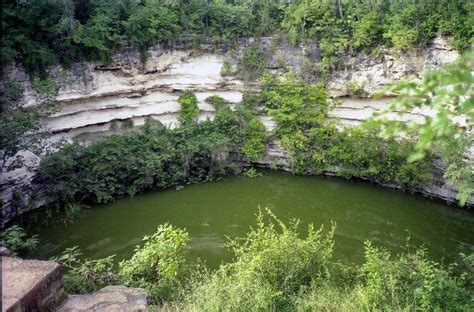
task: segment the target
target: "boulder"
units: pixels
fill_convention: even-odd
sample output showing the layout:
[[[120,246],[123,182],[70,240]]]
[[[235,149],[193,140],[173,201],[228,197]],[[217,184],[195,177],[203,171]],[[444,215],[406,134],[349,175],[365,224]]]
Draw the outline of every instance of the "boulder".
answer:
[[[58,304],[63,294],[63,280],[62,269],[60,265],[52,261],[24,260],[17,258],[1,256],[2,298],[2,312],[11,311],[32,311],[53,311]]]
[[[83,295],[71,295],[59,310],[61,312],[75,312],[88,311],[97,312],[102,311],[113,312],[146,311],[147,299],[146,294],[144,290],[140,288],[133,288],[122,286],[108,286],[94,293]]]

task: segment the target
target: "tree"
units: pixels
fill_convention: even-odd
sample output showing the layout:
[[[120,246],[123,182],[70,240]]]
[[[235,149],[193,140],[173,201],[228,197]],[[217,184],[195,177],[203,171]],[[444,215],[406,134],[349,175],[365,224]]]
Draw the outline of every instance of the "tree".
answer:
[[[148,56],[146,50],[157,41],[167,42],[170,43],[174,41],[179,30],[177,16],[175,12],[165,7],[159,6],[158,3],[151,1],[147,1],[145,5],[137,9],[127,20],[125,26],[127,35],[131,43],[140,50],[141,58],[144,63]]]

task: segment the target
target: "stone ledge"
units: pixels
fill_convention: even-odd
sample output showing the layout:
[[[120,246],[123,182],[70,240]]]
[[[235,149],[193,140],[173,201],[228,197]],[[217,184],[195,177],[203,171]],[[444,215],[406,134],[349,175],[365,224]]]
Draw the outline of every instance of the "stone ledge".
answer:
[[[131,288],[123,286],[108,286],[94,293],[83,295],[71,295],[65,303],[59,310],[59,312],[80,312],[84,311],[103,312],[137,312],[146,310],[147,300],[146,294],[144,290],[140,288]]]
[[[17,311],[50,311],[54,310],[62,296],[63,290],[63,280],[62,269],[60,265],[52,261],[24,260],[18,258],[8,257],[1,257],[2,277],[2,312]]]

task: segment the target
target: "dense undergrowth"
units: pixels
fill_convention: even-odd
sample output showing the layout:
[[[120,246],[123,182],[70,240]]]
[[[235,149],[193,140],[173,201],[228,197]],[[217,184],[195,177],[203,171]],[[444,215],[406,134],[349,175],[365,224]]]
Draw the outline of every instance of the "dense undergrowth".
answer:
[[[165,310],[175,311],[311,311],[315,310],[348,311],[386,310],[395,311],[467,311],[474,308],[472,282],[472,257],[465,257],[463,264],[444,265],[428,260],[427,252],[424,248],[414,249],[407,245],[407,252],[396,256],[367,242],[365,246],[365,261],[360,265],[345,265],[332,258],[335,224],[325,231],[322,227],[318,230],[309,224],[306,236],[302,237],[298,228],[298,221],[294,220],[286,224],[276,218],[271,212],[257,215],[257,225],[243,238],[229,241],[227,246],[234,254],[234,260],[222,265],[215,271],[208,271],[202,263],[185,261],[189,240],[186,231],[166,224],[158,227],[157,232],[144,238],[144,242],[135,248],[135,253],[130,259],[121,261],[116,269],[112,257],[96,260],[80,260],[80,251],[76,248],[67,249],[57,260],[70,268],[65,277],[66,290],[73,293],[93,291],[107,284],[117,283],[146,288],[150,304],[161,305],[165,303]]]
[[[437,33],[453,38],[453,46],[461,51],[472,46],[474,10],[472,1],[432,0],[408,0],[384,1],[362,0],[314,0],[280,1],[265,0],[223,1],[192,0],[186,1],[163,0],[77,1],[72,0],[22,1],[9,0],[3,2],[2,19],[2,66],[14,61],[20,61],[30,73],[45,75],[49,66],[58,63],[67,64],[85,59],[110,63],[113,53],[130,46],[140,51],[142,61],[148,57],[147,49],[158,42],[169,47],[184,43],[189,47],[196,47],[210,38],[215,45],[224,42],[230,43],[242,37],[257,37],[281,34],[294,43],[310,40],[320,43],[322,60],[319,66],[323,72],[340,66],[340,56],[359,51],[376,52],[380,46],[389,46],[399,50],[426,46]]]

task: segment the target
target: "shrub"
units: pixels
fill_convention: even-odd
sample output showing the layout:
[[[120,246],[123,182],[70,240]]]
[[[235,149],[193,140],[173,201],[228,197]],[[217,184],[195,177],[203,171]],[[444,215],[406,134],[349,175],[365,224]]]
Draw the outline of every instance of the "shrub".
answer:
[[[365,242],[365,261],[361,264],[346,265],[332,259],[335,225],[324,234],[322,226],[318,231],[309,224],[306,236],[302,238],[298,220],[292,220],[287,224],[279,220],[268,208],[265,214],[258,213],[256,226],[250,230],[244,238],[229,240],[227,247],[235,254],[232,262],[221,264],[216,271],[207,270],[201,265],[192,265],[186,261],[186,251],[189,240],[185,231],[166,224],[158,227],[156,234],[145,237],[143,246],[137,246],[133,258],[120,262],[118,273],[113,270],[113,256],[97,260],[79,260],[80,253],[76,247],[67,249],[57,261],[70,268],[65,277],[65,287],[67,291],[82,292],[92,291],[108,283],[124,283],[131,286],[142,287],[148,292],[150,303],[159,305],[166,302],[166,309],[192,311],[260,311],[264,310],[303,311],[359,311],[386,310],[407,311],[417,310],[430,311],[469,311],[473,308],[471,283],[473,278],[456,264],[444,266],[429,260],[426,251],[422,248],[394,257],[386,250],[374,247],[370,242]],[[472,255],[465,260],[472,265]]]
[[[356,81],[348,81],[345,85],[346,90],[349,95],[355,97],[362,97],[366,95],[366,93],[364,89],[364,83],[361,84]]]
[[[297,300],[297,311],[304,311],[312,310],[361,311],[375,310],[386,311],[413,311],[417,310],[430,311],[466,311],[473,308],[473,304],[470,299],[471,294],[467,287],[468,282],[466,273],[457,274],[453,272],[454,266],[445,267],[428,259],[424,249],[419,249],[413,253],[409,253],[394,257],[385,250],[374,247],[369,241],[365,243],[365,262],[360,266],[356,266],[358,278],[347,285],[335,284],[331,281],[313,285],[311,290],[301,296]]]
[[[244,169],[242,174],[246,177],[251,179],[262,176],[262,173],[258,172],[255,168],[247,168],[249,169]]]
[[[178,101],[181,107],[180,113],[179,114],[178,119],[181,125],[183,125],[197,122],[199,116],[200,110],[198,106],[198,101],[195,95],[190,91],[185,91],[180,94]]]
[[[119,274],[123,282],[130,286],[141,287],[146,289],[152,302],[158,303],[172,299],[180,283],[187,276],[187,264],[185,258],[185,253],[189,243],[188,233],[181,229],[176,228],[167,224],[159,226],[157,230],[153,235],[143,237],[144,245],[136,247],[134,254],[131,259],[120,262]]]
[[[265,61],[263,53],[255,46],[249,46],[243,50],[240,62],[241,68],[240,73],[241,71],[242,78],[246,81],[250,81],[254,80],[258,78],[265,68]]]
[[[0,246],[5,246],[10,251],[11,255],[15,256],[22,253],[32,252],[37,246],[39,241],[38,239],[38,235],[29,236],[23,228],[17,225],[14,225],[2,230],[0,234]]]
[[[266,129],[262,122],[258,118],[253,118],[246,124],[242,130],[243,142],[242,148],[242,152],[249,160],[254,161],[256,160],[264,155],[267,136],[266,135]]]
[[[287,226],[274,216],[271,212],[267,211],[270,221],[265,223],[264,215],[260,213],[257,218],[257,226],[248,233],[245,239],[230,241],[228,247],[234,252],[235,260],[231,263],[223,265],[214,273],[194,286],[186,301],[186,309],[193,310],[242,310],[247,311],[291,309],[297,295],[315,279],[327,277],[329,273],[327,264],[332,254],[334,226],[325,236],[321,229],[316,231],[312,226],[308,226],[308,233],[306,238],[301,238],[298,232],[298,221],[293,221]]]
[[[57,262],[67,269],[64,279],[65,292],[70,294],[87,293],[93,292],[118,281],[118,277],[114,270],[114,255],[104,258],[95,260],[89,259],[81,259],[82,253],[77,246],[69,248],[66,248],[63,252],[61,256],[50,259]]]
[[[354,28],[352,40],[353,40],[353,44],[356,49],[360,49],[368,51],[377,46],[382,40],[383,27],[382,18],[378,12],[373,11],[365,15],[358,21],[354,22],[353,27]]]
[[[231,76],[235,74],[235,73],[232,68],[232,66],[229,61],[225,60],[224,59],[220,73],[220,74],[222,77]]]

